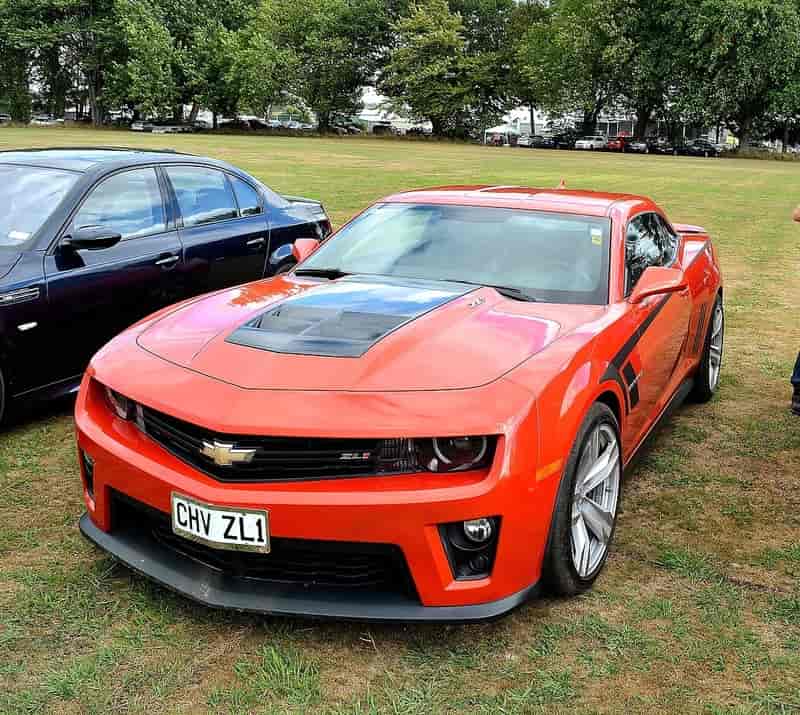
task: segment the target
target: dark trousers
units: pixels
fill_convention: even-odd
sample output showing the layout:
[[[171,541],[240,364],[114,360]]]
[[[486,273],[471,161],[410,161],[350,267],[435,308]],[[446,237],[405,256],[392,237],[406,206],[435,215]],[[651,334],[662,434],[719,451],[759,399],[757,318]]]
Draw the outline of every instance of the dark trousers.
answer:
[[[800,354],[799,354],[795,365],[793,374],[791,380],[792,385],[796,387],[800,388]]]

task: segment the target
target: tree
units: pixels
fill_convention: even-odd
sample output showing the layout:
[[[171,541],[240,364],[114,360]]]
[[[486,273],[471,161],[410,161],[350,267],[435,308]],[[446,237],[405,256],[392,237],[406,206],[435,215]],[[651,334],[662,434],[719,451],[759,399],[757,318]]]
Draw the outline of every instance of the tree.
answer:
[[[720,119],[728,124],[739,139],[741,148],[747,146],[758,122],[763,119],[775,108],[783,89],[791,83],[800,68],[800,18],[797,5],[789,0],[702,0],[693,13],[683,16],[690,60],[683,73],[680,97],[685,112],[706,121]]]
[[[610,0],[554,0],[550,5],[550,21],[534,24],[520,40],[517,55],[523,77],[541,92],[543,106],[553,112],[561,113],[577,110],[582,113],[584,133],[593,133],[600,112],[615,102],[619,94],[622,75],[620,30],[615,13],[617,5]]]
[[[172,71],[172,38],[164,23],[163,12],[148,0],[116,0],[114,8],[120,42],[123,47],[120,58],[109,63],[106,100],[110,105],[134,107],[145,115],[157,113],[164,108],[171,105],[175,90]]]
[[[434,134],[454,133],[459,125],[460,117],[469,100],[469,89],[465,81],[466,51],[463,23],[460,16],[452,12],[445,0],[419,0],[410,7],[410,15],[395,24],[398,42],[384,71],[380,88],[387,94],[403,100],[417,117],[428,119],[432,124]]]
[[[292,0],[276,0],[282,29],[279,45],[289,47],[296,58],[296,70],[288,83],[288,88],[301,97],[317,116],[320,133],[327,131],[336,115],[352,115],[360,109],[362,88],[372,82],[382,62],[390,41],[390,21],[394,11],[394,3],[377,0],[308,0],[302,3]]]
[[[240,103],[259,115],[268,115],[271,106],[288,84],[288,79],[298,71],[298,59],[291,47],[281,43],[281,19],[276,5],[270,0],[265,0],[260,6],[251,23],[240,30],[234,59],[227,79],[238,87]]]
[[[536,134],[535,113],[547,92],[546,79],[541,76],[534,64],[535,59],[526,55],[526,37],[533,27],[546,27],[550,17],[547,4],[542,0],[527,0],[516,4],[510,19],[508,31],[508,45],[511,51],[509,78],[510,91],[521,104],[528,107],[530,116],[531,134]]]

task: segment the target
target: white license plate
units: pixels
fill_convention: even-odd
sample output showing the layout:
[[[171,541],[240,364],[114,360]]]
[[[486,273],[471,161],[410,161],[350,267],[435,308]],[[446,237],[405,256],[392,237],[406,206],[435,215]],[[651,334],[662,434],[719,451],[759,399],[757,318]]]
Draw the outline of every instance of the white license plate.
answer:
[[[269,515],[267,511],[249,509],[225,507],[203,503],[177,493],[172,493],[171,506],[173,532],[178,535],[220,549],[266,553],[270,552],[269,525]]]

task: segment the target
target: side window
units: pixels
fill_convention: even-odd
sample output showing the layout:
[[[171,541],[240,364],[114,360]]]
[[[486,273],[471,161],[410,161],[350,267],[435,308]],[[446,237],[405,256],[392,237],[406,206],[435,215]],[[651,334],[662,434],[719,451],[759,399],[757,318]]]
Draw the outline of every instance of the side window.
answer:
[[[678,239],[661,216],[657,214],[652,214],[655,223],[661,240],[662,257],[661,266],[670,266],[674,263],[677,253]]]
[[[72,222],[73,229],[91,226],[99,226],[108,227],[120,233],[123,239],[127,239],[166,231],[166,220],[162,197],[155,170],[151,168],[126,171],[112,176],[95,187],[79,209]]]
[[[167,167],[167,173],[176,195],[184,226],[189,227],[216,222],[237,217],[237,209],[232,189],[224,173],[216,170],[197,167]]]
[[[240,216],[248,216],[257,215],[262,213],[260,198],[258,194],[254,188],[244,181],[236,177],[229,177],[234,189],[236,198],[239,208]]]
[[[652,214],[641,214],[630,221],[627,228],[625,244],[626,276],[626,295],[629,295],[644,272],[648,267],[660,265],[661,253],[657,233],[651,218]]]

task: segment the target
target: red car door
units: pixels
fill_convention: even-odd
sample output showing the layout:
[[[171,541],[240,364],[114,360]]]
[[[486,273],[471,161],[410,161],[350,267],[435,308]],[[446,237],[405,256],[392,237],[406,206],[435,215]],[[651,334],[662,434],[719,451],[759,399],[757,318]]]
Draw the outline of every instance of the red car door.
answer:
[[[688,334],[692,303],[689,289],[680,292],[652,296],[635,305],[630,305],[631,323],[640,339],[628,341],[629,353],[623,357],[620,370],[628,392],[630,410],[624,442],[628,449],[635,447],[667,403],[674,388],[673,379],[682,357]],[[632,218],[627,226],[625,246],[626,276],[626,296],[630,294],[644,270],[651,266],[670,266],[676,261],[679,240],[658,214],[647,211]]]

